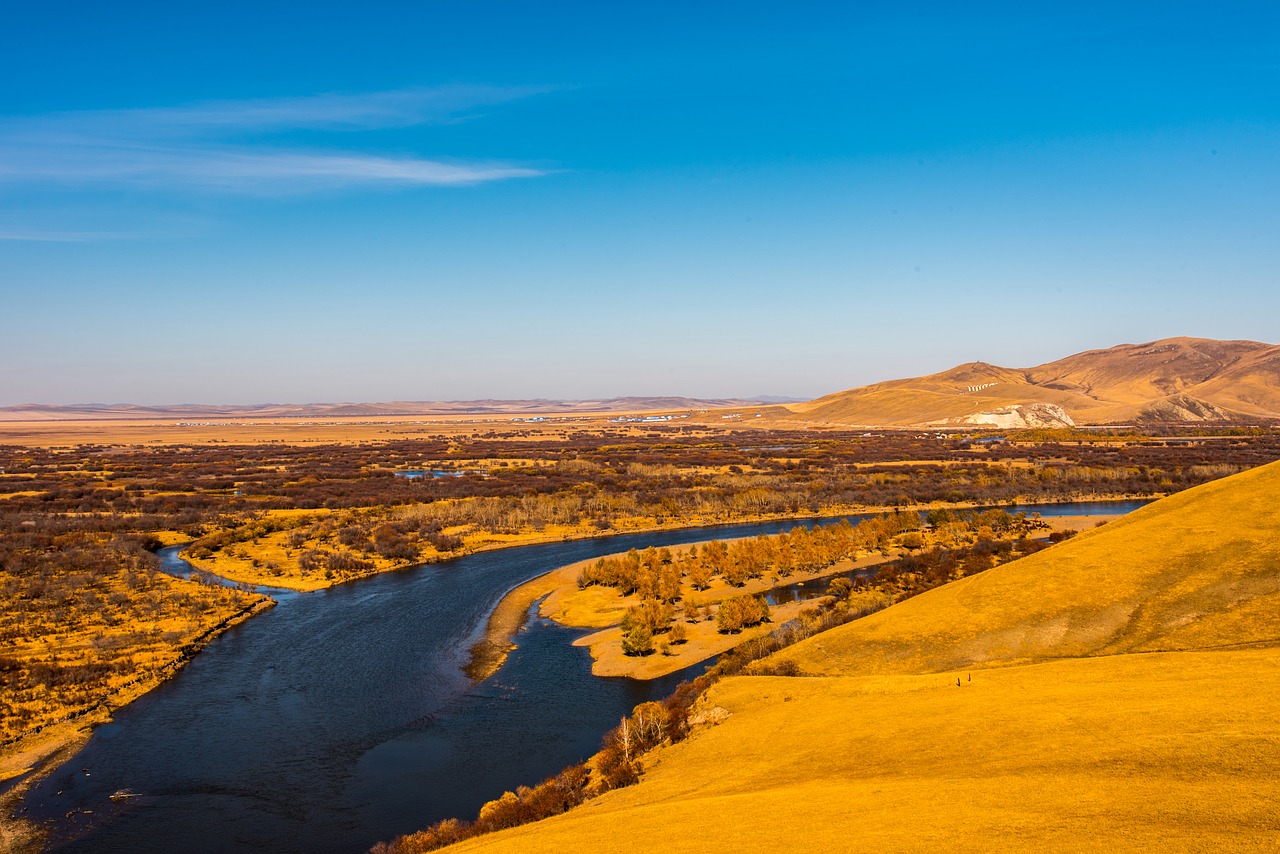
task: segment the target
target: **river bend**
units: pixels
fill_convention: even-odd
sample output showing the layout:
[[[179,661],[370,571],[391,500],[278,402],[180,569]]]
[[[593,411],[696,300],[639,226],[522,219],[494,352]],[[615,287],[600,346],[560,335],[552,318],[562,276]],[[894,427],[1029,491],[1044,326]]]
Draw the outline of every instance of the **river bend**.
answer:
[[[695,668],[652,682],[590,676],[590,653],[569,643],[580,633],[535,617],[521,634],[517,648],[494,677],[473,686],[459,670],[479,634],[503,593],[551,568],[623,550],[777,532],[799,524],[786,521],[626,535],[491,551],[300,595],[280,595],[280,605],[232,629],[209,645],[177,676],[117,713],[113,722],[98,728],[84,750],[27,793],[27,816],[51,822],[51,850],[74,852],[354,852],[448,816],[474,817],[481,803],[519,785],[534,783],[597,750],[602,734],[639,702],[664,696]],[[1144,501],[1024,506],[1048,516],[1129,512]],[[183,568],[175,555],[164,555],[170,570]],[[122,789],[138,796],[114,801],[109,796]]]

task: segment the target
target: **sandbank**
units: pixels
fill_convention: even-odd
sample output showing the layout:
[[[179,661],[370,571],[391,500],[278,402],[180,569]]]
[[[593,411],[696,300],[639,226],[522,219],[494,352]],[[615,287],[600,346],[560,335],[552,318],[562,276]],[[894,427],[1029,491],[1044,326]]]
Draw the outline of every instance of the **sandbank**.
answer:
[[[689,639],[685,643],[669,645],[669,654],[656,653],[645,656],[624,656],[620,647],[620,621],[635,597],[623,597],[613,589],[595,585],[580,589],[576,583],[582,569],[598,560],[594,558],[551,570],[509,591],[491,614],[482,640],[471,648],[471,660],[464,669],[473,678],[481,680],[497,672],[514,646],[514,635],[522,628],[534,603],[540,600],[539,615],[571,628],[591,628],[599,630],[575,640],[573,645],[589,647],[593,660],[592,675],[652,679],[667,675],[720,654],[748,640],[763,635],[817,603],[811,599],[772,606],[772,621],[737,633],[720,634],[713,619],[705,619],[696,623],[683,622]],[[732,587],[718,578],[709,589],[689,594],[702,606],[713,605],[725,599],[743,595],[758,595],[780,587],[816,582],[827,577],[851,571],[873,567],[893,559],[876,552],[810,572],[798,571],[783,579],[772,574],[749,580],[743,587]],[[704,544],[703,542],[670,548],[675,555]],[[663,639],[660,635],[654,642],[660,645]]]

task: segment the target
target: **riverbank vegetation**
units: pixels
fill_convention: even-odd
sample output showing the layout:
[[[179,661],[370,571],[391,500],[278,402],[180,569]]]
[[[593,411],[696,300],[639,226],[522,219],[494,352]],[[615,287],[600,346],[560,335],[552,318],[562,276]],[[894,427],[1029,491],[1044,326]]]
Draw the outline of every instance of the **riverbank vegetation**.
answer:
[[[798,526],[785,533],[671,548],[636,550],[587,562],[578,569],[576,582],[565,572],[554,587],[542,588],[541,614],[570,627],[598,629],[575,642],[590,648],[595,675],[653,678],[680,670],[767,632],[770,625],[797,618],[822,588],[820,581],[833,575],[835,588],[865,590],[867,578],[874,577],[876,589],[894,596],[912,588],[911,572],[926,573],[929,584],[987,567],[1010,553],[1028,554],[1043,545],[1030,537],[1063,537],[1066,532],[1050,532],[1050,524],[1022,512],[935,509],[927,513],[903,512],[879,515],[852,525],[849,521],[813,526]],[[956,555],[966,551],[967,568],[952,565],[938,578],[929,562],[941,554]]]
[[[873,434],[802,431],[738,431],[711,438],[676,428],[654,428],[646,438],[605,429],[581,432],[551,444],[521,430],[468,437],[436,437],[363,446],[148,449],[143,452],[100,450],[109,478],[82,478],[53,491],[40,477],[24,487],[44,487],[38,501],[74,500],[84,510],[177,513],[195,542],[187,555],[199,566],[224,578],[308,590],[390,569],[495,547],[667,528],[924,506],[1052,501],[1165,494],[1280,457],[1280,437],[1271,433],[1185,440],[1094,434],[1091,441],[1003,436],[999,442],[960,434]]]
[[[157,572],[156,540],[130,530],[133,523],[73,516],[39,516],[33,519],[14,519],[11,514],[0,515],[0,595],[5,603],[0,617],[0,779],[29,768],[44,747],[56,746],[55,729],[64,735],[105,719],[109,712],[158,683],[183,662],[208,636],[267,602],[264,596],[182,580]]]

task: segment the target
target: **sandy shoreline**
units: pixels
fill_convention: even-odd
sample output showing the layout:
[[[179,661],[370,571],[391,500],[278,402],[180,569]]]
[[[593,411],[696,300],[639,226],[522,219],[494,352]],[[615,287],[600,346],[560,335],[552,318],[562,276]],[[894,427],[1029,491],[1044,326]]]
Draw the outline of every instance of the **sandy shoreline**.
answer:
[[[577,591],[577,579],[582,568],[598,560],[594,558],[553,569],[514,588],[505,595],[489,618],[483,638],[472,647],[470,661],[464,669],[473,679],[484,680],[500,669],[510,651],[515,648],[514,638],[526,621],[530,608],[541,599],[539,614],[569,628],[598,629],[574,641],[574,646],[588,646],[593,657],[592,672],[594,676],[624,676],[646,680],[664,676],[724,652],[751,638],[765,634],[780,623],[798,616],[803,607],[814,605],[813,600],[789,603],[773,607],[774,621],[734,634],[698,633],[695,625],[689,642],[673,647],[669,656],[655,654],[639,658],[613,654],[622,631],[608,615],[592,614],[580,616],[571,612],[564,601],[566,594]],[[729,587],[707,593],[700,597],[704,604],[713,604],[729,596],[757,595],[777,587],[808,583],[851,570],[870,567],[893,559],[878,556],[844,561],[814,572],[796,572],[784,580],[754,579],[742,588]],[[672,548],[677,551],[704,544],[700,542]]]
[[[501,600],[489,617],[483,638],[471,647],[469,663],[463,668],[470,678],[481,681],[492,675],[501,667],[510,651],[515,648],[514,637],[526,622],[529,610],[534,603],[565,584],[575,584],[581,568],[587,560],[555,569],[531,579],[508,592]]]

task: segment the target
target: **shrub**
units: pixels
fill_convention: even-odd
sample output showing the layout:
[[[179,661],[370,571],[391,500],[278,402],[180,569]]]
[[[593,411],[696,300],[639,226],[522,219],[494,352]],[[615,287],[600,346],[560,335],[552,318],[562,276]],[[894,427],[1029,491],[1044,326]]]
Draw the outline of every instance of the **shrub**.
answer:
[[[849,596],[853,587],[852,583],[849,579],[838,576],[831,580],[828,586],[827,594],[839,599],[843,599]]]
[[[670,644],[675,645],[682,644],[687,642],[687,631],[684,625],[680,623],[676,623],[670,629],[667,635],[667,638]]]
[[[734,633],[770,620],[770,608],[762,596],[740,596],[722,601],[717,612],[717,626],[720,633]]]
[[[643,656],[654,652],[653,636],[652,632],[646,625],[634,625],[624,636],[622,643],[624,654],[630,656]]]

